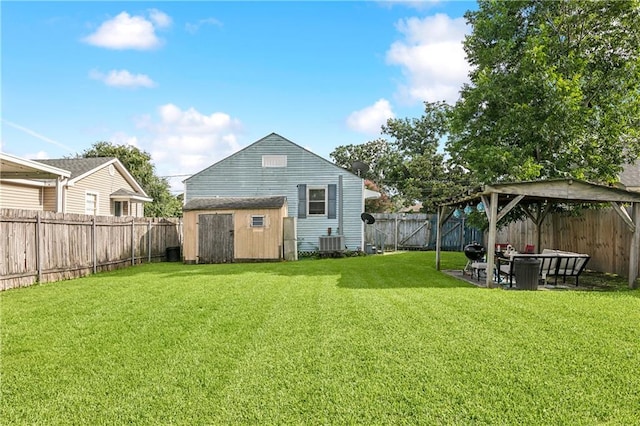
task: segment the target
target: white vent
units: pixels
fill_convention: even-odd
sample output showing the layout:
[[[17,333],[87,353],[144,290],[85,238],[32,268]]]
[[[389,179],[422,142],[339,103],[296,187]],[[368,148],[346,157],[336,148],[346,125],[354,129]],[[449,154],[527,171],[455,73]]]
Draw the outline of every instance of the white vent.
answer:
[[[269,168],[287,168],[287,155],[262,155],[262,167]]]
[[[319,236],[319,252],[327,252],[342,251],[344,248],[344,236],[340,235],[335,236]]]

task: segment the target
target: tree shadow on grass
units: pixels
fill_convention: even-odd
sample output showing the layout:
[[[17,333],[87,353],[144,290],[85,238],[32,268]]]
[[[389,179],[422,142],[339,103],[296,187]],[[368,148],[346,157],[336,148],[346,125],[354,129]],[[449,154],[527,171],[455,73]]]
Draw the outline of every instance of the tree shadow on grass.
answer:
[[[300,277],[301,285],[316,277],[338,276],[338,287],[354,289],[433,288],[453,288],[460,287],[473,288],[473,285],[435,270],[435,258],[433,253],[423,252],[411,252],[388,255],[376,255],[353,257],[317,259],[304,259],[293,262],[268,262],[188,265],[177,262],[169,262],[146,264],[95,275],[95,279],[111,279],[116,276],[121,277],[147,275],[149,280],[162,279],[183,279],[232,276],[263,274],[291,277]]]

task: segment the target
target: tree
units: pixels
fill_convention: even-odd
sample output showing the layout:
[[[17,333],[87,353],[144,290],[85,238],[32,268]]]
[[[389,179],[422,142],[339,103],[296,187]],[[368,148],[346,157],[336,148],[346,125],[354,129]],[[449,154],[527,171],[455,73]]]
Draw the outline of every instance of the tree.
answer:
[[[416,201],[422,202],[424,212],[434,212],[439,204],[444,200],[460,193],[463,187],[469,185],[468,176],[462,168],[448,162],[443,153],[439,151],[439,146],[449,133],[451,107],[444,102],[424,102],[425,112],[420,118],[389,119],[382,129],[383,133],[394,138],[390,143],[396,154],[388,159],[386,166],[385,185],[395,188],[404,200],[405,205],[411,204]]]
[[[369,166],[369,170],[360,177],[370,180],[377,185],[384,186],[385,169],[391,157],[395,154],[388,142],[384,139],[379,138],[375,140],[364,143],[365,144],[338,146],[329,154],[336,165],[352,171],[352,166],[355,161],[360,161],[365,163]]]
[[[391,196],[391,205],[399,207],[413,204],[418,201],[422,203],[424,211],[434,212],[438,204],[443,200],[459,194],[463,187],[470,185],[469,176],[463,168],[446,160],[444,153],[439,150],[442,141],[449,133],[451,107],[444,102],[424,102],[425,112],[420,118],[389,119],[381,129],[383,135],[390,136],[390,140],[382,138],[359,145],[338,146],[330,155],[336,164],[348,169],[355,159],[363,161],[370,165],[370,170],[363,176],[372,181],[385,192]]]
[[[463,44],[471,65],[470,84],[464,86],[453,113],[452,132],[447,149],[455,163],[471,171],[482,182],[568,177],[605,182],[614,182],[623,165],[640,157],[640,1],[534,1],[480,1],[478,10],[469,12],[464,16],[474,29]]]
[[[152,217],[176,217],[182,215],[182,203],[170,193],[169,185],[166,179],[156,176],[154,167],[152,163],[150,154],[133,146],[115,145],[110,142],[104,141],[100,141],[95,143],[88,149],[77,156],[86,158],[93,157],[114,157],[119,159],[120,161],[137,181],[153,201],[149,203],[145,203],[145,216]]]
[[[365,199],[365,211],[371,213],[383,213],[392,211],[393,205],[390,199],[387,194],[385,194],[384,190],[379,187],[373,182],[370,180],[364,180],[365,188],[374,191],[378,192],[381,194],[379,198],[373,199]]]

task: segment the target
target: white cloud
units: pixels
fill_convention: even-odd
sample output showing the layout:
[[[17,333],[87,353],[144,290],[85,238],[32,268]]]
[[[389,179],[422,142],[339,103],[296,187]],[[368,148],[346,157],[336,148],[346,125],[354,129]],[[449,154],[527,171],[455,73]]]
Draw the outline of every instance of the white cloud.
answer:
[[[464,37],[470,30],[466,24],[464,18],[453,19],[443,14],[437,14],[423,19],[411,18],[400,20],[396,25],[398,31],[404,35],[404,40],[394,42],[387,53],[387,63],[400,66],[407,81],[399,86],[399,97],[405,102],[426,101],[438,101],[445,100],[450,103],[454,103],[458,98],[458,93],[463,83],[468,81],[469,66],[466,59],[462,44]]]
[[[381,127],[390,118],[394,118],[395,116],[389,102],[384,99],[380,99],[372,105],[351,113],[346,121],[348,127],[352,130],[363,133],[372,134],[376,134],[380,133]]]
[[[112,19],[103,22],[95,32],[84,39],[86,43],[97,46],[112,49],[120,50],[129,49],[144,50],[153,49],[158,47],[162,44],[155,32],[156,28],[165,28],[171,24],[171,18],[162,12],[152,8],[150,12],[149,20],[143,16],[132,16],[124,11]]]
[[[223,26],[222,22],[221,22],[215,18],[207,18],[199,20],[195,23],[186,23],[185,26],[186,31],[194,35],[202,26],[207,25],[211,25],[219,27]]]
[[[20,157],[33,160],[47,159],[51,158],[49,154],[45,151],[42,151],[42,150],[35,153],[27,153]]]
[[[111,140],[114,144],[119,145],[131,146],[139,148],[139,142],[137,136],[130,136],[122,132],[118,132],[112,136]]]
[[[381,0],[380,3],[390,8],[394,6],[402,6],[419,10],[424,10],[429,8],[435,5],[440,3],[440,0]]]
[[[124,88],[133,88],[142,87],[151,88],[156,86],[156,83],[148,76],[144,74],[132,74],[126,70],[112,70],[105,74],[97,70],[92,70],[89,74],[90,78],[101,81],[108,86]]]
[[[148,136],[140,140],[134,137],[135,143],[141,145],[141,148],[151,154],[159,176],[178,175],[188,175],[193,174],[228,156],[241,148],[236,138],[243,128],[240,121],[223,112],[216,112],[209,114],[204,114],[193,108],[183,109],[173,104],[169,103],[158,108],[157,116],[145,115],[136,120],[138,128],[147,132]],[[184,190],[181,181],[189,176],[180,176],[169,180],[173,190],[178,191]],[[120,136],[125,139],[125,134]]]
[[[166,28],[171,26],[172,22],[172,18],[163,12],[156,9],[149,9],[149,17],[158,28]]]

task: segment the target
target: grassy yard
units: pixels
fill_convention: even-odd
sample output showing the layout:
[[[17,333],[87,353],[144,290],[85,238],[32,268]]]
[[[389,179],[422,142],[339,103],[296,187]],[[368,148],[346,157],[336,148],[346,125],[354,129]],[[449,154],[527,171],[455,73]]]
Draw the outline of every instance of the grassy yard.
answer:
[[[478,288],[435,271],[434,253],[414,252],[390,255],[266,264],[186,265],[171,263],[146,265],[76,280],[7,291],[1,294],[1,379],[0,424],[506,424],[627,425],[640,422],[640,291],[549,291],[527,292]],[[460,253],[444,253],[443,268],[462,268],[465,259]]]

